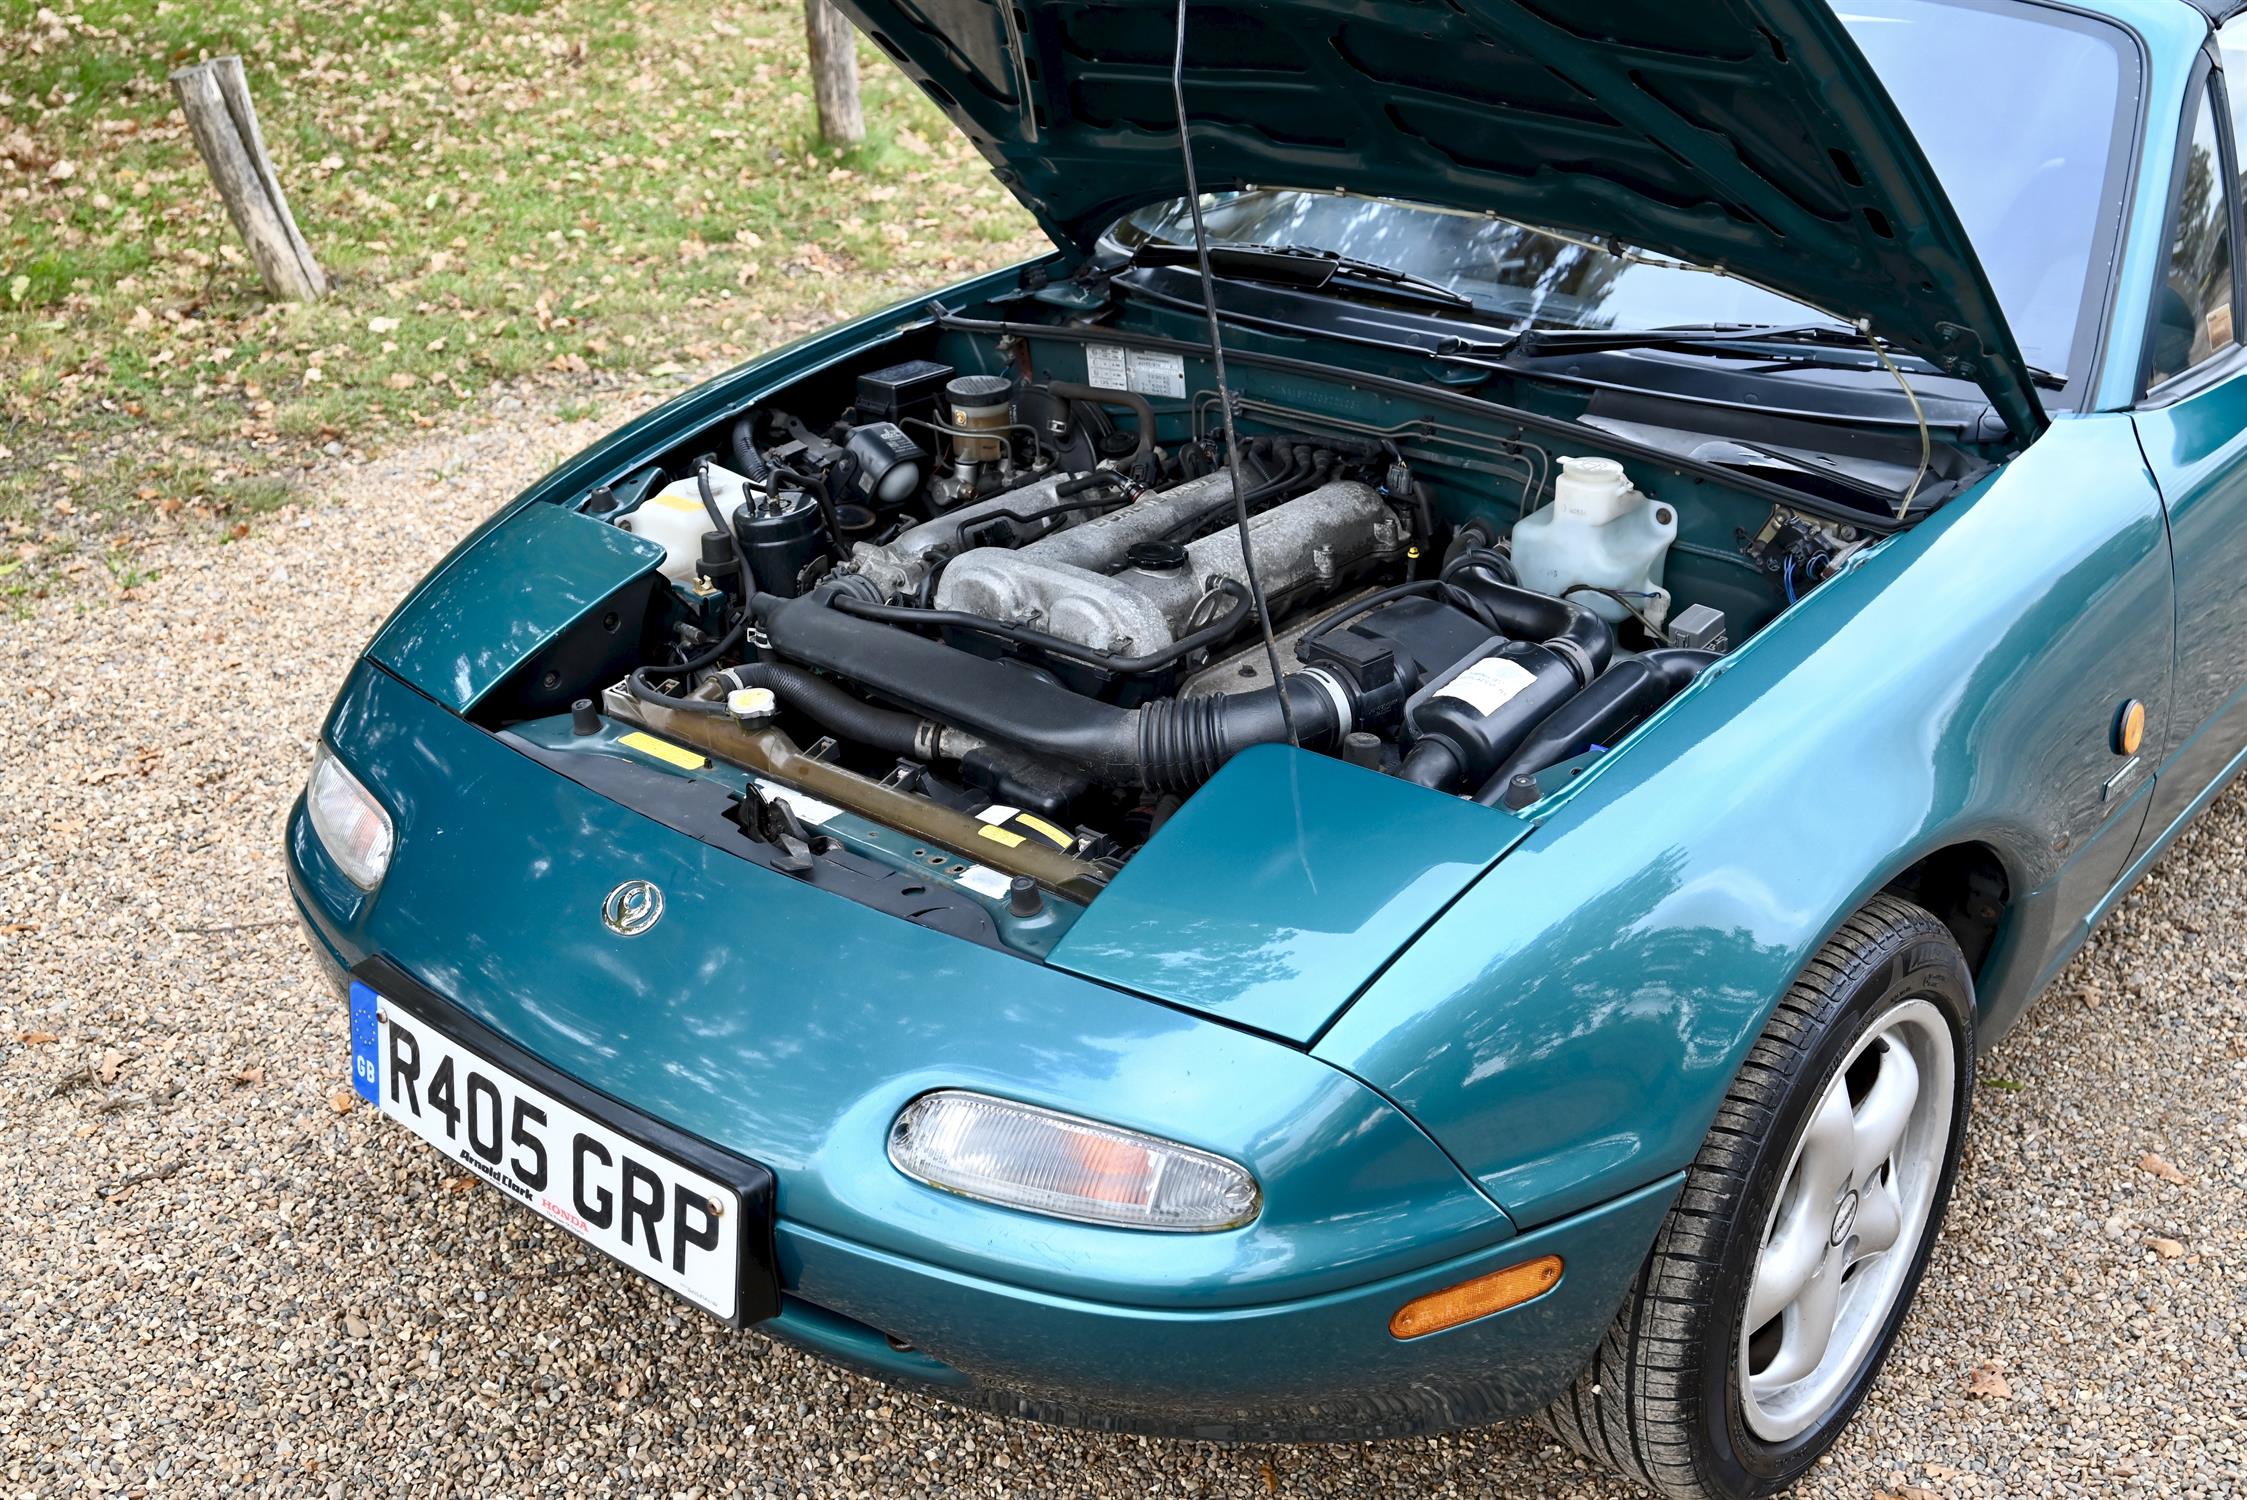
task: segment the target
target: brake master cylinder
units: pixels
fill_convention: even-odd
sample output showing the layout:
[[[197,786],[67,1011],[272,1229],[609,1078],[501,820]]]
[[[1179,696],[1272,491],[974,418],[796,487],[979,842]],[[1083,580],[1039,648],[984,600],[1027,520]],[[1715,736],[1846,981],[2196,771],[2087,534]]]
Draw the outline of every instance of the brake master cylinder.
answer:
[[[1665,617],[1670,600],[1663,583],[1667,553],[1678,532],[1675,508],[1645,496],[1630,483],[1619,463],[1606,458],[1562,457],[1552,504],[1517,521],[1511,533],[1511,557],[1523,587],[1557,596],[1580,584],[1624,594],[1657,626]],[[1630,614],[1623,603],[1607,594],[1586,591],[1572,597],[1611,622],[1621,623]]]

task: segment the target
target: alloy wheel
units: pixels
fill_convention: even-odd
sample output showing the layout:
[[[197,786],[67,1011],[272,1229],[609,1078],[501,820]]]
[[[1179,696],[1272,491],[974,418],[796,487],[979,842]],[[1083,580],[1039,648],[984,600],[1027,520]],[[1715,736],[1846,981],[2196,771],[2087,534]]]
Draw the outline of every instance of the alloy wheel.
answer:
[[[1866,1361],[1875,1356],[1890,1311],[1909,1280],[1919,1247],[1932,1225],[1956,1103],[1953,1029],[1939,1009],[1924,998],[1900,1000],[1876,1019],[1857,1040],[1806,1119],[1759,1243],[1737,1355],[1742,1414],[1749,1429],[1766,1442],[1782,1443],[1810,1429],[1851,1386]]]

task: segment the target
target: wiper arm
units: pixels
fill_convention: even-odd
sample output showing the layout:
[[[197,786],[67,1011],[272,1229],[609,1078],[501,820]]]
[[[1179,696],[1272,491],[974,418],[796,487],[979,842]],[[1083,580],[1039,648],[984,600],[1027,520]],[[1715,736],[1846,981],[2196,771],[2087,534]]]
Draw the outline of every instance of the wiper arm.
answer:
[[[1732,324],[1686,325],[1641,329],[1525,328],[1504,339],[1481,342],[1454,339],[1437,348],[1437,356],[1477,360],[1499,360],[1517,356],[1536,357],[1549,354],[1612,352],[1646,348],[1738,347],[1756,343],[1784,343],[1867,350],[1875,348],[1872,338],[1860,330],[1843,324],[1817,322],[1793,324]],[[2028,366],[2029,377],[2041,388],[2064,389],[2066,376]]]
[[[1379,264],[1312,247],[1217,243],[1209,246],[1211,269],[1218,275],[1271,282],[1321,291],[1340,281],[1364,283],[1453,309],[1472,310],[1473,300],[1441,284]],[[1134,249],[1129,263],[1135,266],[1190,266],[1197,263],[1193,247],[1152,240]]]

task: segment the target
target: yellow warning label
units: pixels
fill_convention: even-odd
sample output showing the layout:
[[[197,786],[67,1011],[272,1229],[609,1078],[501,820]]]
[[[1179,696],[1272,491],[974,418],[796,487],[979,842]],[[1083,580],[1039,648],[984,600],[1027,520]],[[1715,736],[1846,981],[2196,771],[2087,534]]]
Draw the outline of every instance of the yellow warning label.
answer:
[[[636,731],[620,737],[618,743],[680,768],[692,770],[705,768],[711,764],[708,758],[696,752],[646,733]]]
[[[701,512],[703,508],[698,496],[675,493],[663,493],[652,497],[643,502],[644,506],[657,507],[693,513]]]
[[[1003,847],[1016,848],[1026,842],[1025,836],[1006,829],[990,825],[984,825],[979,831],[982,837],[1000,843]]]
[[[1057,847],[1067,849],[1073,841],[1067,833],[1046,820],[1025,812],[1017,814],[1011,821],[1028,828],[1053,842]]]

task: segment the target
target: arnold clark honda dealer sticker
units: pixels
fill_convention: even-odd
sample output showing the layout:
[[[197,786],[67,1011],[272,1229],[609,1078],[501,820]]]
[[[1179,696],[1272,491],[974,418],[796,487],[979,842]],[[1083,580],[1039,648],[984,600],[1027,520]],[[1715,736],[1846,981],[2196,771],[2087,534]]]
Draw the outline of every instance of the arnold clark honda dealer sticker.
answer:
[[[1128,349],[1120,346],[1093,344],[1086,349],[1088,383],[1096,387],[1148,395],[1182,399],[1187,395],[1183,357],[1176,355]]]

